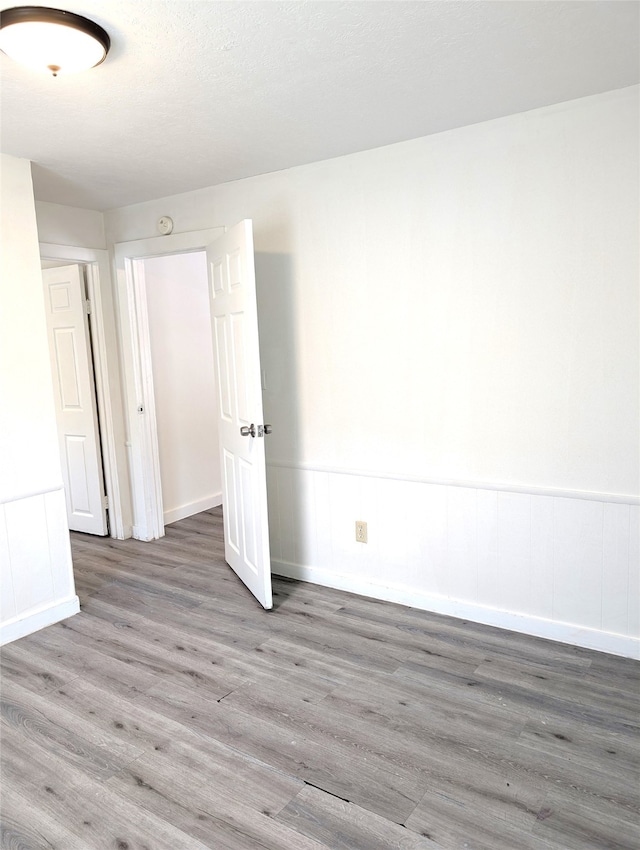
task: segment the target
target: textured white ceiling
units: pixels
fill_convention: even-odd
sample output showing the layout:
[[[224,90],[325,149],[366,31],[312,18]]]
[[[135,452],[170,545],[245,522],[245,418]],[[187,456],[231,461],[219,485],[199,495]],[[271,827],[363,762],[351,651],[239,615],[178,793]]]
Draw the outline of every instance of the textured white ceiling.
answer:
[[[109,32],[113,47],[104,65],[83,74],[54,78],[23,69],[1,53],[1,151],[33,160],[37,199],[96,209],[106,209],[371,148],[633,84],[639,82],[639,3],[613,0],[452,0],[317,2],[215,2],[211,0],[79,0],[73,3],[56,0],[51,4],[92,18]]]

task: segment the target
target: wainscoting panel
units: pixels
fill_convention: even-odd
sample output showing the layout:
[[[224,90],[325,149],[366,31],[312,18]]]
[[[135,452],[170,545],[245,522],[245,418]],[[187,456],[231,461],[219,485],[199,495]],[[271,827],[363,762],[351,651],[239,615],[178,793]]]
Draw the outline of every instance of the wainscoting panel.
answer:
[[[273,464],[267,469],[273,572],[367,595],[631,657],[640,657],[640,622],[638,536],[640,506],[596,494],[554,495],[537,492],[511,492],[502,485],[477,487],[404,480]],[[368,544],[355,540],[355,520],[368,522]]]
[[[0,582],[2,601],[0,628],[0,644],[4,644],[72,615],[79,610],[78,598],[75,594],[64,492],[60,490],[33,495],[0,505]]]

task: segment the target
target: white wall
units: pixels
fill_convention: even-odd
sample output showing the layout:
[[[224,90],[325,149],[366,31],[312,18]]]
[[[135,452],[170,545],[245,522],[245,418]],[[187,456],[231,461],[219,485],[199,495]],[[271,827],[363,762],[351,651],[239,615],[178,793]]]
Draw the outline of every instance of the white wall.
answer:
[[[39,238],[40,242],[78,247],[106,249],[103,214],[98,211],[72,207],[40,201],[36,201],[35,204]]]
[[[275,457],[316,465],[469,481],[489,481],[629,496],[638,494],[637,395],[637,91],[635,87],[371,151],[105,213],[108,241],[122,241],[152,234],[160,209],[173,214],[176,231],[254,219],[258,260],[270,266],[262,275],[265,355],[275,382],[293,357],[297,378],[295,400],[288,386],[282,400],[294,401],[295,422],[279,413],[287,437],[272,450]]]
[[[218,439],[217,396],[209,304],[206,258],[204,251],[143,260],[148,314],[164,516],[165,524],[221,504],[222,500]]]
[[[28,161],[2,155],[1,188],[2,271],[0,289],[0,566],[1,585],[0,642],[7,642],[77,612],[78,602],[74,588],[65,504],[58,450],[44,310],[44,301],[30,165]]]
[[[177,232],[233,223],[247,216],[254,219],[263,362],[266,369],[265,414],[275,427],[269,445],[272,538],[277,570],[441,610],[464,610],[464,616],[515,627],[551,636],[628,653],[636,652],[640,632],[638,594],[638,88],[633,87],[367,152],[105,213],[107,243],[152,236],[158,215],[172,215]],[[368,520],[370,543],[358,550],[352,541],[354,520]]]

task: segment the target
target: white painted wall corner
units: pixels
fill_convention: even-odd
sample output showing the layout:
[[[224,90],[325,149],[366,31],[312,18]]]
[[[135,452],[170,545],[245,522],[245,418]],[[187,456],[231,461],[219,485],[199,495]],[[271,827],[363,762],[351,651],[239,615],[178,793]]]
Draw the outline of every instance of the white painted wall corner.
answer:
[[[206,498],[183,505],[171,510],[164,512],[164,518],[165,526],[169,524],[196,514],[222,505],[222,492],[218,492]]]
[[[66,599],[58,601],[52,604],[47,604],[30,611],[23,612],[0,626],[0,646],[26,636],[43,628],[66,619],[80,612],[79,598],[75,595]]]

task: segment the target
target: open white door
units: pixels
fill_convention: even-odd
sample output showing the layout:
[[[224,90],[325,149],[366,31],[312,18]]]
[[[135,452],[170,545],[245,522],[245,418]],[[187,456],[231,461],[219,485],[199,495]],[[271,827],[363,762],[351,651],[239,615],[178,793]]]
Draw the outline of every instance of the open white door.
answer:
[[[83,271],[79,264],[43,270],[46,319],[51,360],[58,434],[69,527],[73,530],[104,536],[108,533],[93,369]]]
[[[225,558],[231,567],[263,606],[269,610],[272,606],[271,571],[269,547],[263,414],[252,227],[251,220],[244,220],[207,247],[207,258],[214,348],[219,394],[219,438],[220,442],[225,544]]]

